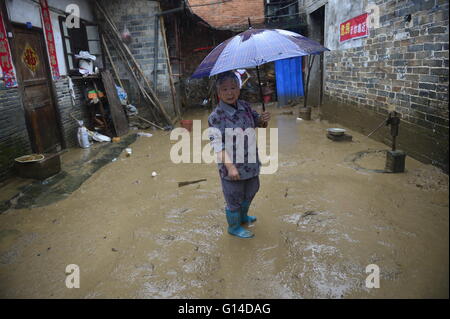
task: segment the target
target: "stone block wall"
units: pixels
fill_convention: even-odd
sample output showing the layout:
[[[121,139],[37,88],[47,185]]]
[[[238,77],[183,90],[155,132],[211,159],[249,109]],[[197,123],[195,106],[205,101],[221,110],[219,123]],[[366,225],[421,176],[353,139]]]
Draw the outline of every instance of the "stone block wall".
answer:
[[[25,113],[18,88],[5,88],[2,82],[0,82],[0,182],[13,174],[13,169],[14,159],[20,156],[32,153],[32,149],[29,136],[25,117]],[[87,116],[86,107],[84,101],[84,85],[78,81],[74,81],[75,99],[73,103],[69,92],[68,79],[66,76],[62,76],[60,80],[54,82],[56,97],[56,107],[57,111],[56,116],[60,118],[64,147],[78,147],[77,132],[78,125],[70,115],[83,120],[87,123]]]
[[[111,18],[120,32],[126,29],[131,33],[132,42],[127,45],[139,64],[148,80],[153,83],[154,70],[155,38],[155,14],[161,12],[159,1],[137,0],[133,1],[131,6],[129,1],[119,0],[110,0],[106,1],[100,1],[101,5]],[[159,28],[158,45],[157,80],[157,88],[156,93],[161,102],[169,114],[173,116],[174,114],[173,102],[169,79],[169,74],[165,52],[163,35],[160,24]],[[114,46],[108,43],[108,48],[110,51],[115,65],[119,70],[121,79],[127,80],[131,85],[136,86],[135,82],[126,65],[123,63],[117,50]],[[145,100],[138,96],[131,96],[131,102],[137,104],[141,102],[145,105]],[[101,18],[101,14],[97,12],[98,21],[103,29],[108,28],[105,21]],[[106,67],[112,70],[109,60],[105,57],[106,62]],[[145,113],[146,107],[140,105],[136,105]]]
[[[14,158],[31,153],[31,148],[25,118],[25,114],[20,97],[20,93],[18,88],[5,88],[2,81],[0,81],[0,181],[4,179],[10,175],[12,166],[14,162]]]
[[[72,99],[69,89],[69,77],[64,76],[59,80],[54,82],[56,91],[57,105],[62,126],[62,133],[66,148],[74,147],[78,147],[78,140],[77,136],[78,128],[78,123],[72,118],[74,117],[79,120],[83,120],[86,126],[88,123],[88,117],[87,108],[84,95],[85,86],[83,80],[73,80],[73,87],[75,95],[75,99]]]
[[[449,2],[445,0],[426,0],[422,1],[408,0],[397,1],[393,0],[368,1],[379,8],[379,25],[370,29],[369,37],[352,41],[357,45],[346,43],[341,47],[331,42],[329,33],[325,35],[332,51],[325,53],[325,66],[324,93],[327,104],[323,108],[325,117],[333,118],[338,121],[345,121],[344,117],[351,117],[355,109],[380,115],[379,120],[394,110],[401,114],[403,126],[408,133],[407,138],[403,140],[403,148],[419,160],[439,166],[448,172],[448,136],[449,126],[448,99],[449,77]],[[330,26],[335,18],[329,13],[338,14],[338,1],[331,1],[327,4],[326,25]],[[338,104],[347,106],[347,113],[341,111],[346,108],[330,107]],[[374,129],[378,123],[367,123]],[[338,27],[344,21],[334,21]],[[362,122],[355,119],[355,127]],[[335,32],[329,27],[325,32]],[[359,128],[366,131],[371,128]]]

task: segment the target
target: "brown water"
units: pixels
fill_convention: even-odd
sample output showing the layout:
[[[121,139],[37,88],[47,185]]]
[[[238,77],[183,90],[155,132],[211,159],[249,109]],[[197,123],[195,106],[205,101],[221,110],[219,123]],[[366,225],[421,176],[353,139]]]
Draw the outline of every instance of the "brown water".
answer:
[[[354,169],[345,158],[362,151],[385,150],[387,146],[350,131],[354,142],[333,142],[326,138],[326,128],[338,126],[319,121],[297,122],[294,115],[273,115],[271,127],[279,127],[279,169],[275,175],[261,175],[261,188],[249,212],[259,218],[250,228],[256,235],[253,239],[238,239],[227,234],[223,197],[215,164],[173,164],[168,156],[172,143],[167,132],[152,131],[153,137],[139,137],[131,146],[133,153],[129,158],[124,153],[116,160],[98,170],[67,198],[42,207],[11,209],[0,215],[0,297],[25,298],[448,298],[448,229],[448,177],[435,168],[407,157],[405,174],[383,174]],[[65,267],[73,263],[80,267],[80,289],[68,289],[65,285]],[[359,159],[357,164],[368,169],[384,169],[384,154],[374,152]],[[365,288],[366,268],[371,263],[380,267],[380,288]],[[202,118],[205,128],[207,112],[190,113],[190,119]],[[178,182],[203,179],[207,181],[178,188]],[[66,161],[83,151],[77,150],[64,155]],[[151,176],[152,171],[159,173],[155,178]]]

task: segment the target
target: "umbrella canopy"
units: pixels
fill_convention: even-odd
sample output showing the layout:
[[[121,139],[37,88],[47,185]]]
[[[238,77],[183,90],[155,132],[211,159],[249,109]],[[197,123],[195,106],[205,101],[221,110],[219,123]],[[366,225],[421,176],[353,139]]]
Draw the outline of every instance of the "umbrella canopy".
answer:
[[[256,67],[263,64],[274,61],[293,57],[317,54],[329,50],[317,42],[301,35],[290,31],[278,29],[253,29],[251,28],[223,42],[214,49],[210,53],[202,62],[191,77],[198,78],[210,76],[234,69]]]

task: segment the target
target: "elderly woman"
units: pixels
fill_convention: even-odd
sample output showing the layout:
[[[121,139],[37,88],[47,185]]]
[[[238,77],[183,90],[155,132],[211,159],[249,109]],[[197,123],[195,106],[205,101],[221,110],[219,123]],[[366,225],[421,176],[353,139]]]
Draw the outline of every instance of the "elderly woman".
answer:
[[[256,222],[256,217],[247,215],[250,205],[260,186],[259,180],[260,166],[255,140],[256,136],[248,136],[247,143],[243,143],[243,154],[236,154],[237,147],[236,142],[239,138],[226,138],[233,132],[243,132],[238,129],[246,130],[261,127],[267,127],[270,116],[269,112],[264,112],[260,115],[250,107],[249,103],[239,99],[240,91],[239,80],[232,71],[219,74],[216,84],[217,92],[219,99],[219,104],[209,116],[208,121],[210,128],[214,128],[210,134],[211,145],[218,156],[218,163],[223,193],[227,206],[225,210],[228,224],[228,233],[241,238],[250,238],[254,236],[252,232],[242,227],[242,224]],[[254,148],[250,149],[251,144]]]

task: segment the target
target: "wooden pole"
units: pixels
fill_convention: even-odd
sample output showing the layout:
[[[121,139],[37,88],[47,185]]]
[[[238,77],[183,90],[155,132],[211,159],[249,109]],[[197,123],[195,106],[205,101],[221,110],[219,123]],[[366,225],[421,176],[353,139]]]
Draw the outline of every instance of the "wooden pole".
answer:
[[[95,0],[96,5],[98,9],[105,19],[112,30],[112,33],[118,41],[119,46],[125,51],[141,77],[146,85],[150,93],[155,101],[155,105],[159,110],[162,114],[165,119],[168,123],[168,124],[173,125],[171,120],[165,109],[161,104],[155,93],[152,88],[152,86],[142,70],[139,64],[135,58],[126,44],[121,41],[120,34],[115,25],[113,21],[110,19],[108,14],[106,13],[97,0]]]
[[[307,106],[307,101],[309,86],[309,81],[312,67],[314,62],[315,56],[316,55],[313,55],[311,63],[309,63],[308,69],[308,73],[307,78],[305,91],[304,104],[305,109]]]
[[[181,117],[181,113],[178,107],[178,104],[176,100],[176,90],[174,85],[173,76],[170,59],[167,41],[165,28],[163,16],[160,16],[160,21],[162,34],[164,43],[165,51],[167,62],[169,74],[169,80],[171,88],[173,101],[174,110],[177,117]]]
[[[118,70],[117,70],[112,58],[109,50],[106,43],[104,36],[102,34],[101,39],[102,37],[102,42],[108,57],[113,69],[114,73],[115,76],[120,86],[124,89],[123,83],[121,81]]]
[[[127,59],[125,54],[120,47],[121,46],[117,46],[120,57],[122,60],[128,67],[132,76],[133,77],[145,100],[151,104],[154,105],[155,103],[152,98],[148,95],[145,89],[140,82],[135,73],[128,59]],[[158,118],[154,112],[153,108],[149,107],[150,110],[155,120],[158,120]],[[111,39],[105,32],[110,42],[113,43]]]
[[[154,126],[159,129],[164,130],[163,128],[152,122],[140,116],[136,115],[133,116],[135,116],[139,119]]]

